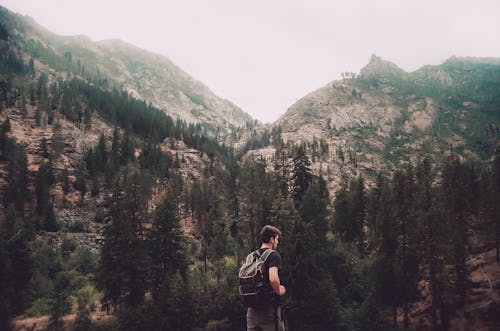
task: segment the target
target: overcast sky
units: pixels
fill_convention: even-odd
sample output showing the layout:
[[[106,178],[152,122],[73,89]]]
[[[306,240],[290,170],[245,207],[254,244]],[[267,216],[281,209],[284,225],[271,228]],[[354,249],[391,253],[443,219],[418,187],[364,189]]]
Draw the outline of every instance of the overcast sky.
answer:
[[[111,0],[0,0],[1,4],[14,11],[31,17],[54,32],[63,35],[85,34],[94,40],[119,38],[143,48],[165,55],[196,79],[202,81],[218,95],[231,101],[262,122],[273,122],[301,97],[333,80],[339,79],[344,71],[358,72],[369,61],[371,54],[376,54],[408,71],[413,71],[426,64],[439,64],[452,55],[463,56],[500,57],[500,0],[341,0],[183,0],[143,1]]]

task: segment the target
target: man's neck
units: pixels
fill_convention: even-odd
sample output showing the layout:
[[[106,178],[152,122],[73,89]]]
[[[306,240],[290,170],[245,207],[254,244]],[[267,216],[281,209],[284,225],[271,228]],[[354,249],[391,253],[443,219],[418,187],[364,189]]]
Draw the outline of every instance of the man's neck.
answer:
[[[270,243],[262,243],[261,248],[267,248],[272,249],[272,244]]]

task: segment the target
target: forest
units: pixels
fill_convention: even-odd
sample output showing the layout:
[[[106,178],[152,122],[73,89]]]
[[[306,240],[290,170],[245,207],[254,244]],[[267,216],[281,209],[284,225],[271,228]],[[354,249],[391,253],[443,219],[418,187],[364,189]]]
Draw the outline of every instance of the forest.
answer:
[[[283,259],[282,283],[287,287],[284,309],[288,330],[405,330],[412,329],[447,330],[453,318],[464,313],[466,294],[471,286],[466,260],[478,251],[496,248],[497,263],[500,234],[500,149],[485,164],[462,159],[451,148],[444,162],[438,162],[425,155],[416,163],[404,164],[398,169],[376,173],[372,181],[360,175],[343,178],[335,196],[330,195],[325,179],[311,171],[312,147],[307,145],[290,146],[280,141],[279,131],[272,133],[272,141],[277,147],[273,165],[257,157],[244,158],[242,154],[218,143],[199,126],[173,120],[162,111],[117,89],[104,89],[95,82],[82,80],[77,77],[57,80],[34,70],[33,60],[26,62],[8,49],[2,52],[0,63],[0,112],[12,109],[27,117],[26,104],[36,108],[35,125],[55,127],[54,139],[40,143],[43,162],[34,173],[29,171],[26,147],[15,140],[8,117],[0,126],[0,158],[3,182],[0,245],[0,329],[9,330],[14,317],[25,314],[29,316],[50,315],[49,330],[64,330],[63,315],[76,313],[72,330],[245,330],[245,311],[237,292],[237,271],[245,256],[260,245],[258,233],[264,224],[276,225],[283,232],[278,249]],[[58,246],[36,239],[39,232],[68,231],[59,224],[49,192],[57,184],[66,193],[80,191],[80,207],[95,197],[105,197],[107,209],[98,220],[103,226],[103,243],[97,252],[67,240]],[[99,116],[115,128],[111,137],[101,135],[97,144],[88,150],[76,169],[54,169],[53,164],[64,152],[64,137],[57,133],[59,115],[82,130],[90,129],[92,116]],[[179,170],[182,161],[163,151],[159,145],[167,138],[180,140],[210,159],[198,178],[191,181],[183,178]],[[196,225],[191,236],[182,232],[180,215],[190,215]],[[117,317],[112,323],[101,323],[90,318],[99,309]],[[427,298],[428,308],[420,319],[411,318],[412,307]],[[270,144],[270,134],[265,134],[263,140],[250,142],[246,147]],[[159,185],[163,193],[157,205],[150,203]]]

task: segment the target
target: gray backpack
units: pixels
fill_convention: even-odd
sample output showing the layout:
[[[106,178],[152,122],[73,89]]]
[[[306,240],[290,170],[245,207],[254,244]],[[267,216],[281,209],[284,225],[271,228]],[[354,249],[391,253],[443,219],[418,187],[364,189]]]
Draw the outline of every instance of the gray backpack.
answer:
[[[265,262],[269,256],[273,251],[272,249],[267,249],[264,253],[260,254],[259,250],[250,253],[241,267],[239,271],[239,283],[238,281],[240,297],[247,308],[252,307],[254,308],[270,302],[272,290],[269,283],[269,279],[265,279],[266,272],[264,265]]]

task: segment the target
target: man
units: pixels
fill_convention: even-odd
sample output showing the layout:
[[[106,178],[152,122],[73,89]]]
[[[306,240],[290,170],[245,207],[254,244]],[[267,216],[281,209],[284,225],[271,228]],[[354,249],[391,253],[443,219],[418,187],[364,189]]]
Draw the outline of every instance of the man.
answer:
[[[280,254],[276,251],[281,233],[279,229],[270,225],[266,225],[260,232],[262,245],[258,252],[262,255],[267,250],[272,248],[273,251],[264,262],[265,278],[269,280],[270,287],[273,293],[269,298],[269,302],[258,308],[248,308],[247,313],[247,331],[285,331],[282,316],[280,297],[286,293],[285,287],[281,285],[279,275],[282,268],[282,263]]]

